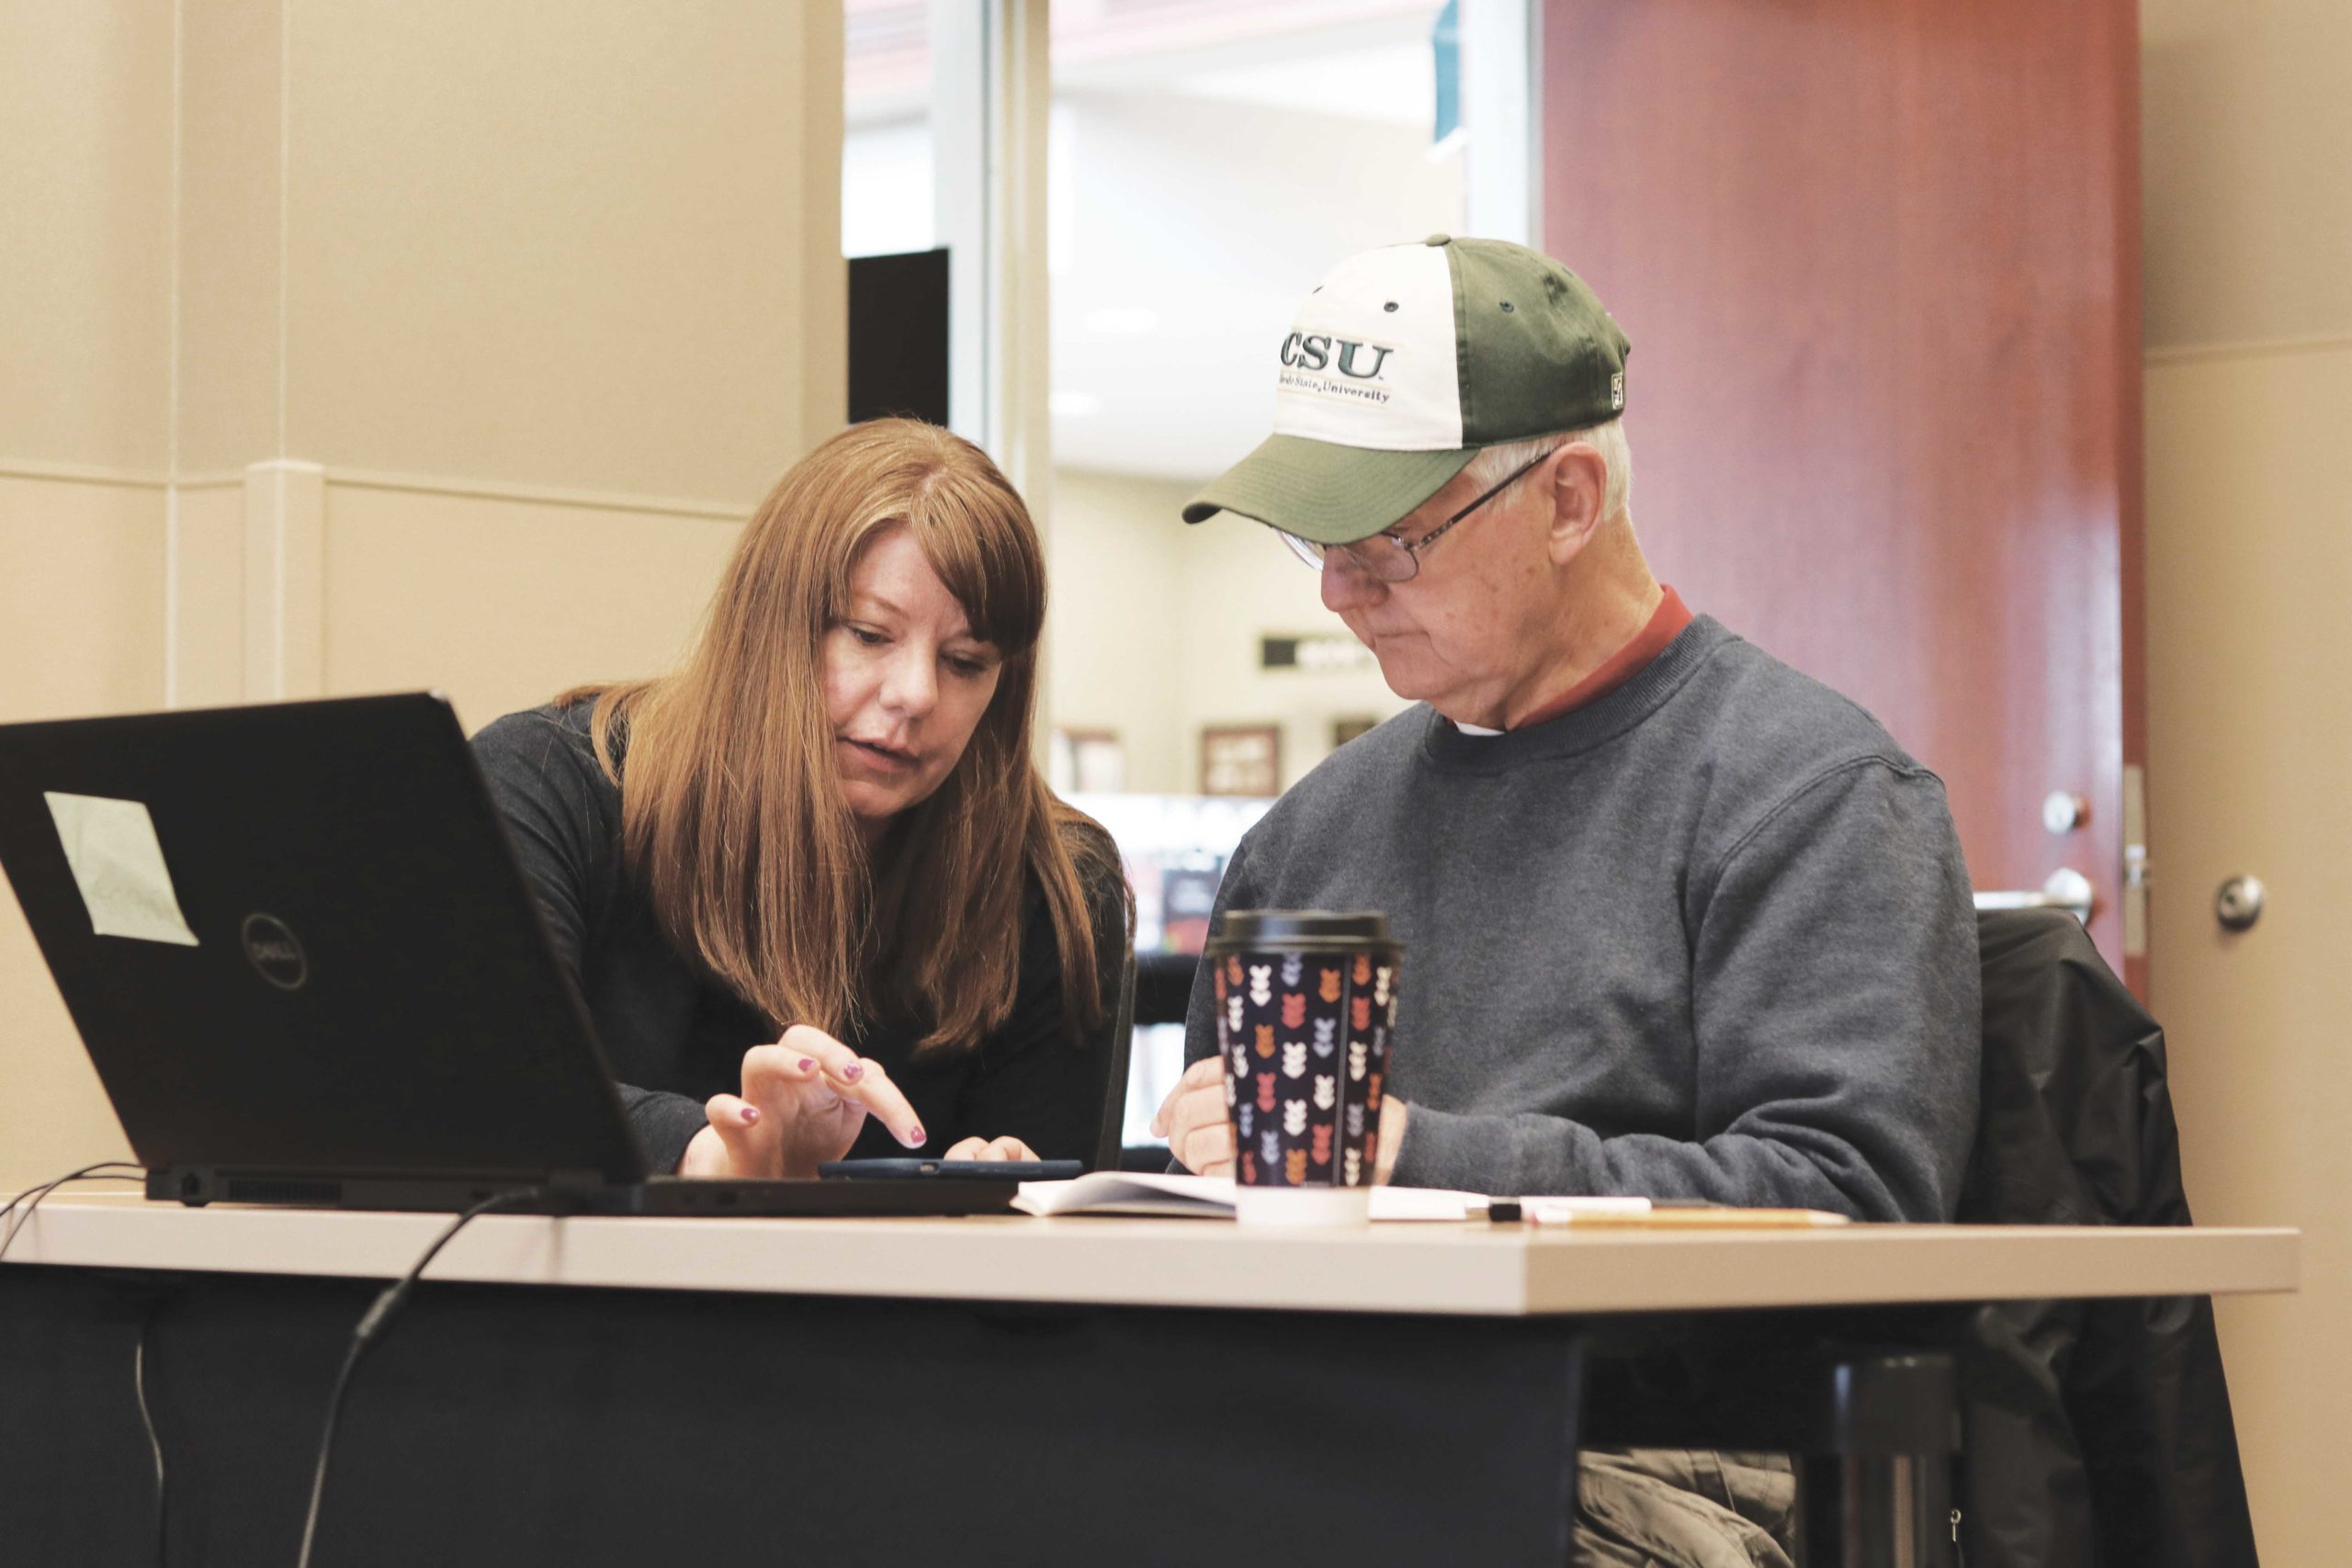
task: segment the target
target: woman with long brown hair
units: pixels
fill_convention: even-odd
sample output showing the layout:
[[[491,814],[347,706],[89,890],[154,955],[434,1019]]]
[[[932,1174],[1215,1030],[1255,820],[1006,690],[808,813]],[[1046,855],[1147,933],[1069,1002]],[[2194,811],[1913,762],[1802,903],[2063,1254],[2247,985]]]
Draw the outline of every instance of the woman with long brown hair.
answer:
[[[916,1151],[966,1158],[1090,1157],[1100,1123],[1109,1007],[1127,936],[1131,905],[1109,836],[1050,794],[1029,748],[1045,585],[1041,544],[1021,499],[984,453],[944,429],[888,419],[847,428],[793,467],[754,514],[728,565],[690,656],[669,676],[573,692],[487,727],[474,743],[561,956],[572,967],[654,1168],[707,1176],[808,1177],[827,1158]]]

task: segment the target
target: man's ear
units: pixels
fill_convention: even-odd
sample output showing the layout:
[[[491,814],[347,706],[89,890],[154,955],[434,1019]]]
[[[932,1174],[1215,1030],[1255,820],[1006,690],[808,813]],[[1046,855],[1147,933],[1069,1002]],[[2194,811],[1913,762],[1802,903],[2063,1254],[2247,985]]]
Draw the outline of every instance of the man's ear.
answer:
[[[1548,552],[1555,566],[1566,566],[1590,540],[1602,524],[1607,478],[1606,464],[1598,449],[1588,442],[1576,441],[1562,448],[1548,466],[1553,503],[1553,517],[1548,538]]]

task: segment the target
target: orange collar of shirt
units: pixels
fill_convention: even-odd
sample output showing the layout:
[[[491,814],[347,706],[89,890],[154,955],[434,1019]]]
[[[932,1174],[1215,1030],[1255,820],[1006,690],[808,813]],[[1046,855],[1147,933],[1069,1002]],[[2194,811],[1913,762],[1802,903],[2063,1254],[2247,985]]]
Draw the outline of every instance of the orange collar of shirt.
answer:
[[[1671,586],[1665,586],[1661,602],[1644,628],[1600,666],[1566,693],[1545,704],[1510,728],[1515,731],[1551,720],[1600,699],[1627,683],[1668,648],[1694,617]]]

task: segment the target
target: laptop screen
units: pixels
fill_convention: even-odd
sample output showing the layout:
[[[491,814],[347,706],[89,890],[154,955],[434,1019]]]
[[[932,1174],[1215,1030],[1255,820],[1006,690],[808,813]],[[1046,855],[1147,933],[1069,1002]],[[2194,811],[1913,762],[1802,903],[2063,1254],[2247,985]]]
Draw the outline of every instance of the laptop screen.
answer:
[[[0,727],[0,861],[137,1156],[144,1164],[293,1173],[440,1175],[534,1182],[560,1172],[636,1181],[646,1170],[577,992],[558,966],[454,712],[439,695],[418,694]]]

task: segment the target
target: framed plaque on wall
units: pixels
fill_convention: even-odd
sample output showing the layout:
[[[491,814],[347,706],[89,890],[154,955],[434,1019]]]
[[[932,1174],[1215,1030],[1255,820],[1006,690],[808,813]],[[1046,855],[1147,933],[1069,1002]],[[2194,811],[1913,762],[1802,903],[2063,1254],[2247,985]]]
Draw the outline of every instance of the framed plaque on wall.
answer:
[[[1125,753],[1118,733],[1108,729],[1056,727],[1050,744],[1050,783],[1057,793],[1120,793],[1125,789]]]
[[[1201,791],[1204,795],[1270,797],[1281,793],[1281,730],[1278,725],[1204,727],[1201,737]]]

